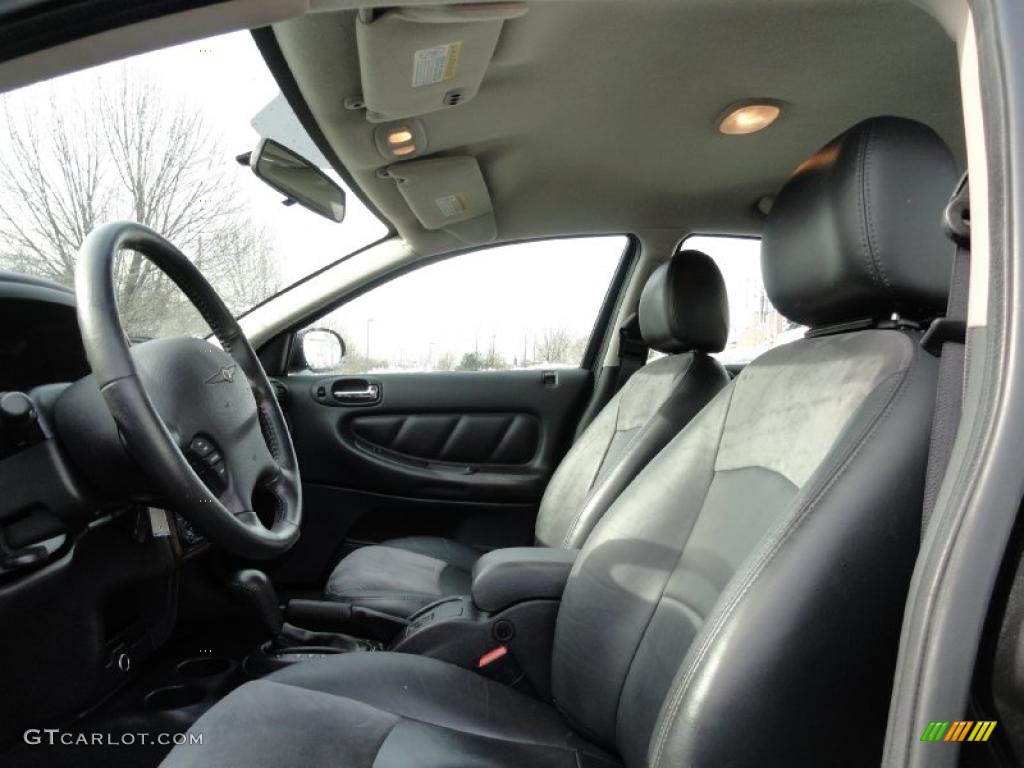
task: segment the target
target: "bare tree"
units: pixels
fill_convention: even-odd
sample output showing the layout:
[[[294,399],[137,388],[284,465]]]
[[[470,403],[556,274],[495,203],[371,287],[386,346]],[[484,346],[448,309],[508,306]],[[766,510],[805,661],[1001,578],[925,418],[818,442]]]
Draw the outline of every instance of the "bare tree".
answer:
[[[545,330],[537,346],[537,353],[538,361],[553,363],[559,363],[566,362],[572,345],[572,338],[569,332],[563,328],[550,328]]]
[[[569,358],[566,362],[573,364],[579,364],[583,359],[590,340],[589,336],[582,336],[574,338],[568,351]]]
[[[17,123],[5,107],[7,135],[5,139],[6,151],[0,169],[0,241],[6,266],[47,277],[67,285],[72,284],[76,251],[89,230],[104,219],[110,206],[109,191],[104,188],[102,165],[102,134],[96,120],[76,127],[76,140],[72,140],[65,114],[51,101],[52,119],[44,133],[44,119],[37,109],[27,110]]]
[[[0,265],[49,278],[70,286],[78,250],[85,236],[99,223],[120,218],[133,219],[158,231],[189,255],[220,292],[231,310],[239,311],[274,293],[280,281],[266,232],[244,215],[235,177],[223,162],[226,152],[219,138],[184,101],[174,101],[153,84],[130,79],[125,71],[114,85],[96,79],[88,105],[71,98],[51,96],[48,109],[23,111],[17,119],[5,101],[6,133],[0,153]],[[115,275],[122,318],[132,333],[153,336],[168,330],[197,332],[206,328],[176,288],[152,263],[136,252],[124,252],[118,262]]]

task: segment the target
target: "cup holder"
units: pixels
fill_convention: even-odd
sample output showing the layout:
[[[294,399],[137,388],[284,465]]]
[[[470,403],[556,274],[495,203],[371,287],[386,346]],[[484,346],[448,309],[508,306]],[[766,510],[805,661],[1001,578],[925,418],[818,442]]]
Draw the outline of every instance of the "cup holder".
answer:
[[[145,705],[148,709],[159,710],[170,710],[184,708],[198,703],[206,697],[206,690],[199,685],[188,684],[184,685],[172,685],[158,688],[148,693],[145,698]]]
[[[228,658],[212,656],[189,658],[179,663],[176,668],[181,677],[193,679],[215,677],[227,672],[233,667],[233,662]]]

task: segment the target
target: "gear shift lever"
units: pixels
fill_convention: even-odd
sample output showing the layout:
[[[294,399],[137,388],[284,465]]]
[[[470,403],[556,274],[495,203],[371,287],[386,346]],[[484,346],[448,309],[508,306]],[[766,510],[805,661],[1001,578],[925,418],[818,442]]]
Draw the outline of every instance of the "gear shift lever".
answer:
[[[314,632],[294,626],[285,622],[276,591],[270,580],[264,572],[254,569],[246,569],[233,574],[229,580],[229,588],[250,604],[271,636],[273,645],[280,649],[303,647],[331,648],[340,651],[369,650],[376,644],[343,634],[328,632]]]
[[[282,632],[284,625],[284,620],[275,588],[265,573],[255,569],[247,569],[234,573],[229,581],[229,588],[248,602],[254,609],[263,624],[273,638],[277,638]]]

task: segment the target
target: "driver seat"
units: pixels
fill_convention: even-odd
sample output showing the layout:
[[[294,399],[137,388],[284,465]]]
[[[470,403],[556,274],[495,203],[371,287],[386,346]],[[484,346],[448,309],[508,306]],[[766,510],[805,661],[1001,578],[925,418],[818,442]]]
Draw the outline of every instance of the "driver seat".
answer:
[[[431,658],[391,653],[356,653],[300,664],[236,689],[195,723],[205,743],[175,747],[165,765],[394,767],[445,766],[863,766],[879,760],[905,596],[915,560],[938,361],[920,347],[917,326],[943,312],[953,250],[940,231],[944,198],[955,182],[954,162],[942,141],[927,127],[904,119],[880,118],[857,125],[810,158],[785,185],[765,226],[761,261],[769,296],[782,314],[813,329],[808,338],[771,350],[746,368],[643,470],[598,523],[578,557],[561,602],[552,652],[552,703],[536,700],[475,673]]]

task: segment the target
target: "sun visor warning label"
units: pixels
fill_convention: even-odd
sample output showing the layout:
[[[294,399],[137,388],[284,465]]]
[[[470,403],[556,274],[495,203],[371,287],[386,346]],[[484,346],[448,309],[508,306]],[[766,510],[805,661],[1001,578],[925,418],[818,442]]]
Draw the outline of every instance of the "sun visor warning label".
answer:
[[[456,78],[462,44],[460,40],[448,44],[415,51],[413,67],[412,87],[419,87],[452,80]]]
[[[465,197],[460,193],[435,198],[435,203],[441,212],[447,219],[456,216],[465,212],[467,208]]]

